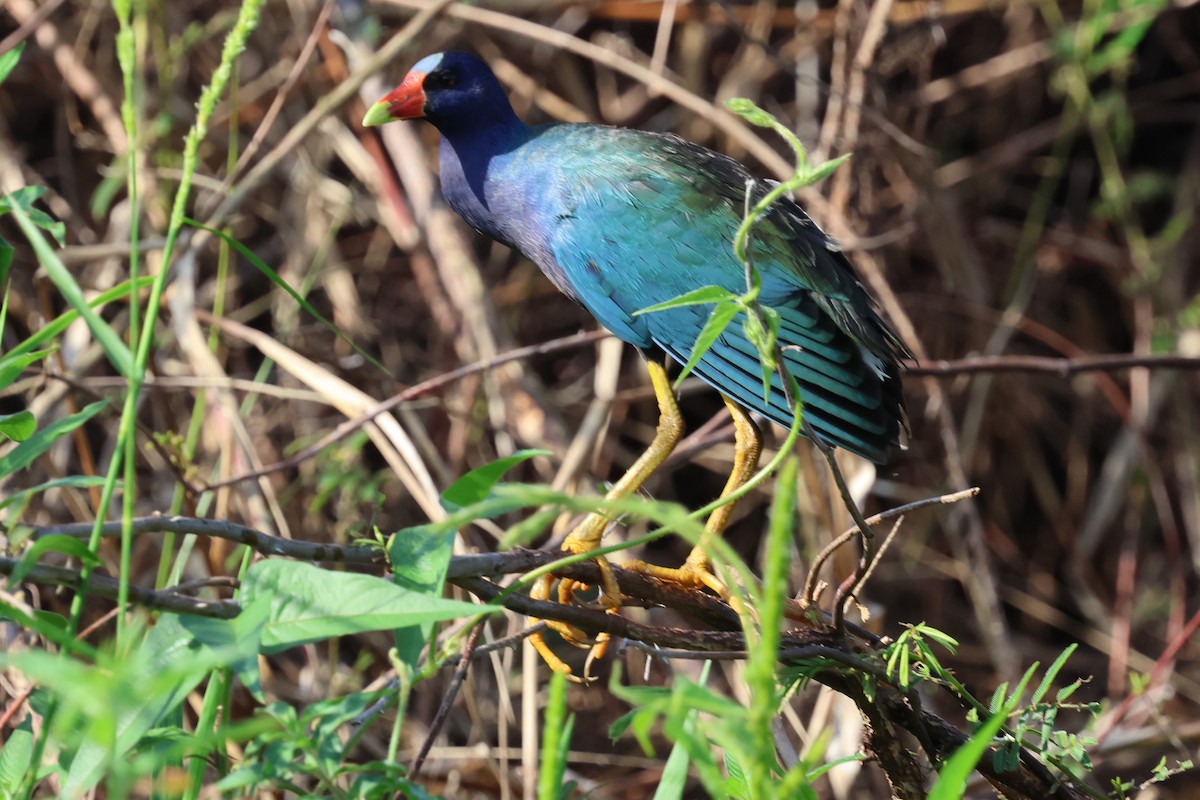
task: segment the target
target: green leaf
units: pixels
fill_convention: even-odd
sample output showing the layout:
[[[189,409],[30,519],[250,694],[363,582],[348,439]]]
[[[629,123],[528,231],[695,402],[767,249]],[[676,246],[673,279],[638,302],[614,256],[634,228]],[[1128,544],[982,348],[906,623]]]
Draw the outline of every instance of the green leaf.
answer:
[[[763,127],[774,127],[777,122],[773,115],[761,108],[751,100],[747,98],[735,97],[726,101],[727,107],[735,114],[756,126]]]
[[[719,302],[712,310],[701,331],[697,338],[687,362],[676,379],[674,385],[678,387],[708,351],[740,311],[739,305],[733,302]]]
[[[20,726],[9,734],[8,739],[0,751],[0,797],[15,797],[20,786],[32,765],[34,740],[31,728],[32,718],[27,716]]]
[[[810,167],[806,169],[802,177],[805,185],[810,185],[819,182],[827,177],[835,171],[843,164],[850,159],[852,154],[847,153],[824,162],[814,167]]]
[[[0,389],[5,388],[15,381],[18,375],[30,365],[40,360],[50,353],[52,349],[44,349],[29,353],[10,353],[0,358]]]
[[[538,783],[538,800],[559,800],[564,796],[563,783],[574,720],[574,715],[567,715],[567,680],[564,674],[555,672],[551,678],[544,722],[542,757]]]
[[[71,272],[46,242],[29,214],[19,204],[11,206],[14,216],[38,258],[39,262],[69,305],[85,320],[91,332],[116,370],[123,376],[128,377],[133,373],[133,355],[121,337],[93,310]],[[128,287],[124,294],[128,297]]]
[[[758,353],[763,382],[764,402],[768,404],[772,388],[772,380],[778,366],[776,358],[776,346],[779,322],[777,312],[774,317],[751,312],[747,313],[743,326],[744,333]],[[765,318],[766,325],[763,324]]]
[[[457,530],[434,524],[429,524],[400,530],[388,540],[388,559],[393,572],[393,582],[408,591],[437,595],[441,593]]]
[[[351,767],[343,764],[348,748],[353,745],[354,739],[344,742],[338,734],[340,729],[362,715],[371,706],[390,692],[387,688],[381,690],[356,692],[316,702],[304,709],[300,721],[306,730],[310,730],[315,747],[309,753],[321,775],[336,775],[341,768],[350,773]]]
[[[17,46],[0,54],[0,83],[4,83],[9,74],[17,67],[17,62],[20,61],[20,55],[25,51],[25,42],[17,42]]]
[[[87,488],[95,486],[102,486],[106,481],[105,476],[68,476],[63,478],[54,479],[14,493],[0,500],[0,509],[23,502],[29,497],[52,488]]]
[[[22,442],[28,439],[36,431],[36,419],[31,412],[24,410],[11,414],[0,414],[0,437],[4,437],[17,442]]]
[[[80,316],[79,312],[73,309],[64,312],[54,319],[40,327],[27,338],[16,345],[8,354],[10,356],[27,353],[52,341]],[[130,281],[125,281],[102,293],[86,303],[89,309],[98,309],[114,301],[127,301],[131,292]],[[146,275],[139,278],[135,289],[139,290],[149,287],[155,276]]]
[[[948,759],[939,771],[936,781],[926,800],[961,800],[965,792],[967,782],[974,768],[984,756],[1003,724],[1006,717],[1005,713],[994,714],[973,736]]]
[[[988,703],[988,714],[998,714],[1007,700],[1008,682],[1001,682],[995,689]]]
[[[242,581],[242,597],[247,607],[255,603],[267,604],[269,611],[262,633],[261,652],[268,655],[296,645],[367,631],[393,629],[473,615],[488,611],[487,607],[414,592],[375,576],[325,570],[309,564],[278,559],[269,559],[253,564]]]
[[[127,189],[127,176],[122,164],[109,167],[113,171],[99,181],[93,193],[89,203],[89,210],[94,219],[104,219],[108,217],[110,208],[120,194]]]
[[[101,563],[99,557],[88,548],[87,543],[80,539],[63,535],[48,535],[38,539],[24,554],[11,573],[10,584],[15,585],[21,582],[44,554],[52,552],[59,553],[78,559],[85,564],[95,567]]]
[[[66,664],[73,668],[67,675],[55,675],[56,684],[41,670],[34,674],[54,689],[63,702],[81,705],[95,722],[91,735],[86,737],[72,761],[63,789],[63,796],[77,797],[95,785],[104,775],[110,758],[122,758],[153,728],[157,726],[173,712],[210,671],[223,665],[223,661],[201,645],[182,625],[177,615],[163,614],[132,653],[99,669],[94,666],[53,656],[44,669],[61,671]],[[110,731],[114,738],[107,741],[97,731]]]
[[[5,289],[5,301],[7,300],[6,289],[6,279],[14,257],[14,248],[0,235],[0,289]],[[0,314],[0,323],[3,323],[3,318]]]
[[[712,285],[699,288],[663,302],[635,311],[634,316],[687,306],[705,304],[737,299],[737,295],[721,287]]]
[[[673,746],[662,772],[654,796],[654,800],[681,800],[686,787],[689,771],[690,759],[686,748],[681,743],[677,742]],[[694,718],[685,724],[692,726],[685,731],[689,735],[694,735]]]
[[[1072,643],[1064,649],[1048,669],[1043,679],[1031,697],[1030,705],[1036,705],[1040,703],[1049,690],[1065,663],[1078,647],[1078,643]]]
[[[727,784],[730,795],[734,797],[748,797],[753,796],[746,773],[740,763],[732,753],[725,751],[725,763],[728,780]],[[764,768],[764,765],[757,765]]]
[[[6,454],[0,457],[0,477],[10,475],[26,467],[52,446],[57,439],[73,431],[97,414],[109,403],[106,399],[91,404],[75,414],[55,422],[31,436]]]
[[[448,511],[453,512],[486,499],[502,476],[516,465],[539,455],[550,455],[550,451],[529,449],[519,451],[507,457],[498,459],[464,474],[442,493],[439,503]]]
[[[262,631],[269,609],[265,604],[245,607],[237,617],[230,620],[193,616],[179,616],[179,624],[195,637],[196,641],[223,655],[228,661],[230,668],[255,699],[265,703],[261,687],[258,660]]]
[[[16,66],[26,45],[26,41],[19,41],[14,47],[0,55],[0,84],[6,79]]]
[[[954,654],[958,645],[958,641],[946,633],[938,629],[930,627],[922,623],[918,627],[925,638],[933,640],[939,644],[950,653]]]
[[[61,247],[65,241],[65,225],[35,207],[34,203],[46,193],[46,187],[38,186],[26,186],[0,198],[0,215],[14,211],[14,207],[19,207],[35,225],[50,233]]]
[[[258,257],[254,252],[225,232],[205,225],[195,220],[185,217],[183,221],[189,225],[206,231],[219,238],[249,261],[270,280],[292,297],[304,310],[336,336],[342,340],[367,362],[389,376],[388,370],[376,359],[364,350],[332,322],[326,319],[302,296],[294,289],[276,272]]]
[[[392,582],[404,589],[424,596],[437,597],[441,596],[457,533],[457,529],[429,524],[399,531],[389,539],[388,548],[389,563],[392,568]],[[422,623],[398,628],[395,633],[395,641],[398,658],[411,667],[416,667],[420,654],[433,631],[434,621],[427,621]]]

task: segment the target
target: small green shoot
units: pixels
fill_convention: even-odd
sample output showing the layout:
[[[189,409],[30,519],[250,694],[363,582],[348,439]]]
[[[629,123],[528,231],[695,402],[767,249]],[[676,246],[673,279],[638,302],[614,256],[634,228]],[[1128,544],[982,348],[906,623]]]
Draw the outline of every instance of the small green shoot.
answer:
[[[820,164],[810,164],[805,148],[796,136],[770,114],[746,98],[733,98],[727,104],[732,111],[755,125],[771,128],[784,137],[796,155],[796,171],[786,180],[764,192],[757,182],[747,188],[747,209],[734,235],[734,255],[746,268],[746,289],[740,294],[727,287],[707,286],[637,311],[635,315],[654,313],[695,305],[713,304],[713,308],[694,344],[687,360],[674,383],[678,387],[740,314],[742,321],[742,333],[758,352],[762,373],[764,401],[770,398],[773,378],[780,370],[777,341],[780,325],[779,313],[760,302],[761,280],[751,258],[750,245],[754,227],[770,216],[774,204],[796,190],[824,179],[848,159],[848,154]]]

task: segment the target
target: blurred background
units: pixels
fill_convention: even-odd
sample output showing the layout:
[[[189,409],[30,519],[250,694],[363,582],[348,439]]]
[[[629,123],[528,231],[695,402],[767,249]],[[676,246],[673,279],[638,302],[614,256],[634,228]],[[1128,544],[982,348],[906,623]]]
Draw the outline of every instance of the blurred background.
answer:
[[[909,450],[881,469],[847,457],[843,465],[868,512],[977,485],[977,499],[908,515],[864,591],[871,629],[891,635],[924,620],[962,643],[945,661],[979,697],[1079,642],[1062,681],[1091,677],[1075,697],[1105,703],[1100,719],[1065,722],[1095,739],[1096,785],[1193,756],[1200,733],[1200,648],[1191,638],[1200,616],[1195,554],[1200,543],[1200,225],[1200,8],[1184,0],[803,2],[662,0],[452,2],[348,101],[334,90],[430,1],[329,2],[269,2],[203,144],[189,216],[224,227],[382,365],[376,366],[305,313],[244,257],[191,239],[173,274],[144,402],[140,513],[177,509],[303,540],[339,542],[424,522],[456,475],[524,447],[551,450],[513,475],[582,493],[603,490],[650,441],[657,414],[638,354],[606,336],[575,337],[597,325],[519,256],[476,235],[439,203],[435,130],[419,122],[362,130],[361,115],[425,53],[469,49],[489,61],[526,122],[591,121],[681,134],[778,179],[791,173],[787,144],[727,113],[725,100],[748,96],[797,133],[818,161],[851,152],[850,162],[799,200],[840,244],[918,359],[904,382],[911,431]],[[44,209],[67,225],[62,258],[89,294],[124,280],[130,240],[114,19],[102,2],[0,1],[0,52],[29,41],[19,66],[0,88],[0,186],[47,185]],[[154,269],[180,168],[180,144],[238,7],[233,3],[147,2],[152,25],[138,34],[147,79],[139,94],[144,259]],[[521,797],[543,665],[509,649],[472,671],[424,771],[431,790],[458,797]],[[592,798],[651,797],[664,762],[605,732],[626,707],[602,688],[573,691],[572,774]],[[646,491],[695,508],[719,494],[732,454],[732,434],[717,394],[690,380],[681,391],[691,436]],[[51,363],[0,394],[0,411],[26,405],[50,419],[122,388],[83,327],[69,329]],[[386,634],[272,658],[271,697],[299,704],[385,676]],[[467,375],[395,409],[396,435],[360,432],[286,469],[198,493],[181,490],[179,477],[202,489],[285,459],[379,399],[514,348],[549,343],[544,352]],[[62,310],[62,303],[7,216],[0,230],[17,248],[1,349],[13,347]],[[849,524],[819,455],[806,444],[795,589],[811,557]],[[861,722],[846,701],[812,688],[798,697],[784,722],[798,742],[833,725],[830,758],[859,750]],[[111,450],[116,411],[59,442],[44,463],[3,491],[63,474],[92,473]],[[96,498],[86,488],[49,491],[23,512],[23,522],[45,524],[93,520]],[[728,538],[754,564],[770,485],[741,503]],[[871,798],[887,792],[870,764],[834,773],[828,797]],[[418,747],[444,684],[431,679],[414,694],[403,745]],[[187,567],[190,578],[229,574],[229,550],[203,542]],[[629,652],[626,681],[662,683],[691,665],[653,663]],[[133,565],[152,583],[161,544],[139,539]],[[1143,796],[1190,797],[1200,790],[1186,772]],[[496,528],[471,528],[461,535],[461,551],[495,549]],[[644,557],[670,565],[686,555],[686,542],[661,540]],[[849,552],[828,567],[835,586],[855,565]],[[486,635],[496,639],[525,625],[516,616]],[[208,404],[198,431],[187,422],[197,402]],[[738,666],[718,670],[738,697]],[[363,735],[367,759],[387,730]]]

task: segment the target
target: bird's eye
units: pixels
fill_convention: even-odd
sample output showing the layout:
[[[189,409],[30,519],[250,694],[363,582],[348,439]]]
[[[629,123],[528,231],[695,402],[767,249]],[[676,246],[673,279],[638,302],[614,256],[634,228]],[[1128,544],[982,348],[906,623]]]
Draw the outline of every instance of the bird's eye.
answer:
[[[428,74],[423,82],[426,89],[447,89],[455,87],[458,82],[458,76],[456,73],[447,71],[439,71]]]

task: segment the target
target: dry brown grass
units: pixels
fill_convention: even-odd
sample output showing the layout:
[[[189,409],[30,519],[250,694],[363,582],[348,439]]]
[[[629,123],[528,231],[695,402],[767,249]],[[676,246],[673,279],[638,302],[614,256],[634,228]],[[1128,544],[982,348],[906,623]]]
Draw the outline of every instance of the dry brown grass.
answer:
[[[363,29],[334,8],[330,20],[355,46],[343,51],[312,2],[270,3],[203,151],[192,216],[219,221],[384,366],[378,370],[302,312],[244,259],[233,257],[223,277],[213,240],[189,250],[176,272],[142,410],[141,514],[167,510],[178,472],[162,433],[184,434],[201,389],[209,403],[185,482],[192,488],[181,509],[306,541],[344,543],[376,526],[390,532],[439,514],[435,495],[462,472],[523,447],[554,453],[527,463],[517,477],[585,493],[623,469],[653,433],[654,407],[636,354],[607,338],[471,375],[397,409],[364,434],[255,480],[230,480],[277,462],[402,388],[473,362],[596,327],[527,262],[469,232],[435,199],[435,130],[413,124],[361,130],[362,111],[422,53],[471,48],[491,62],[526,120],[592,120],[679,133],[778,176],[788,168],[784,149],[723,111],[724,99],[746,95],[792,126],[820,157],[854,152],[849,165],[802,199],[821,224],[841,239],[882,305],[923,360],[977,356],[1199,355],[1200,13],[1182,1],[1156,18],[1131,60],[1079,86],[1058,59],[1049,4],[965,2],[823,3],[802,20],[787,3],[553,2],[453,4],[358,94],[306,128],[302,120],[362,65]],[[871,510],[977,484],[975,502],[911,515],[865,590],[873,629],[886,634],[923,619],[964,643],[949,663],[978,695],[1080,641],[1068,675],[1094,677],[1080,694],[1106,703],[1097,774],[1145,775],[1160,757],[1188,758],[1200,733],[1200,651],[1189,636],[1200,599],[1194,565],[1200,541],[1200,378],[1194,369],[1119,369],[1070,374],[959,372],[905,381],[912,432],[910,450],[878,473],[846,461]],[[48,185],[47,210],[68,224],[65,260],[86,290],[101,291],[123,278],[129,222],[119,159],[125,148],[112,16],[102,5],[5,0],[0,51],[19,39],[33,44],[0,92],[0,186]],[[530,797],[544,667],[521,648],[498,651],[472,669],[422,771],[430,789],[454,797]],[[145,255],[153,268],[178,171],[179,142],[215,63],[234,5],[184,1],[153,4],[142,120]],[[646,758],[629,738],[610,742],[606,726],[627,709],[601,686],[571,693],[577,720],[570,770],[592,798],[651,797],[666,755]],[[303,704],[389,678],[385,633],[287,652],[268,661],[268,698]],[[694,436],[648,490],[696,508],[718,494],[733,446],[715,393],[688,384],[683,405]],[[42,419],[65,414],[118,387],[85,331],[71,332],[49,365],[0,395],[0,411],[31,403]],[[799,695],[781,719],[793,743],[837,725],[831,756],[859,749],[859,715],[844,698],[816,688]],[[63,310],[27,248],[17,247],[4,350]],[[816,452],[807,452],[798,547],[809,557],[849,522]],[[112,446],[110,427],[94,424],[53,450],[23,482],[93,471]],[[29,509],[24,521],[43,525],[92,520],[96,498],[83,490],[54,490]],[[421,747],[450,672],[419,684],[405,730],[404,759]],[[741,504],[729,539],[754,563],[770,489]],[[830,783],[827,797],[879,798],[885,786],[870,764]],[[201,540],[188,579],[230,575],[230,549]],[[389,0],[364,9],[388,36],[428,2]],[[134,582],[151,586],[160,555],[158,540],[137,540]],[[494,549],[495,530],[482,526],[461,533],[462,551]],[[386,724],[363,735],[364,760],[386,751]],[[652,684],[697,669],[686,661],[647,669]],[[1115,138],[1094,102],[1123,100]],[[514,615],[484,632],[485,641],[517,633],[526,621]],[[644,654],[625,652],[625,681],[643,681]],[[647,556],[662,563],[680,559],[685,544],[667,541]],[[716,669],[734,698],[742,689],[739,664]],[[1192,797],[1186,775],[1161,787],[1159,797]],[[30,595],[36,605],[60,609],[64,601],[48,590]],[[1098,154],[1110,138],[1117,144],[1115,175]],[[854,562],[834,559],[827,577],[840,582]],[[1130,672],[1151,677],[1140,695],[1130,695]],[[228,158],[255,149],[231,177]],[[0,692],[14,704],[22,687],[6,682]]]

